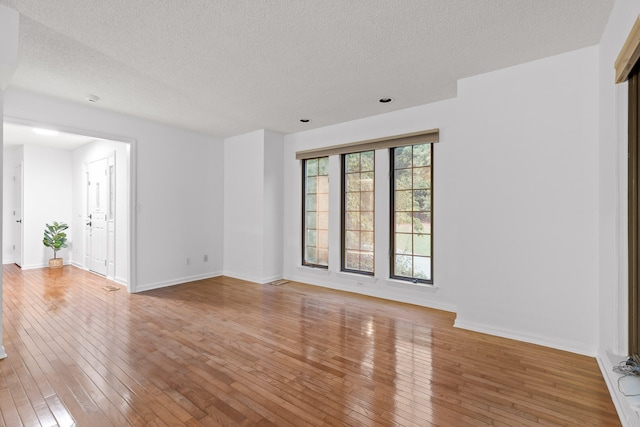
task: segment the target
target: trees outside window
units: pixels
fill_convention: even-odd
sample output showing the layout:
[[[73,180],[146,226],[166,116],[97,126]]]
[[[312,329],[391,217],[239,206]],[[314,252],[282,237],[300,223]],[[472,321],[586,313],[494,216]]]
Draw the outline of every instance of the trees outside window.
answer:
[[[328,215],[328,190],[329,186],[328,165],[328,156],[312,159],[304,160],[303,189],[304,206],[303,211],[303,265],[328,268]]]
[[[432,149],[431,143],[393,148],[391,154],[392,168],[392,221],[391,225],[392,233],[391,268],[391,277],[425,283],[432,283]]]
[[[343,189],[342,254],[342,270],[372,275],[374,271],[374,191],[375,187],[374,174],[374,150],[343,155],[343,174],[342,185]]]

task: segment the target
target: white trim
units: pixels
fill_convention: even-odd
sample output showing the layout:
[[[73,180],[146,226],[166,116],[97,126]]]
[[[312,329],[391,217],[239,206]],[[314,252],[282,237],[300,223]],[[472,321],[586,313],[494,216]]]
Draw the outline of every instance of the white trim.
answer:
[[[8,356],[5,350],[4,346],[0,345],[0,360],[3,359],[7,358]]]
[[[524,334],[518,331],[495,327],[467,321],[456,318],[454,323],[454,327],[501,337],[543,346],[588,356],[595,357],[596,353],[595,349],[585,348],[581,343],[575,342],[571,344],[556,342],[541,336],[536,336]]]
[[[324,274],[321,280],[313,280],[307,276],[285,274],[284,279],[299,282],[305,284],[336,290],[351,293],[358,294],[400,303],[405,303],[421,307],[456,313],[457,309],[456,305],[433,301],[416,300],[415,297],[410,295],[400,296],[392,292],[393,288],[379,283],[375,283],[376,287],[361,287],[357,285],[358,280],[354,280],[352,285],[346,285],[340,281],[338,286],[336,280],[332,280],[330,276],[338,276],[338,274],[348,274],[341,272],[339,273],[323,270]],[[434,291],[424,286],[420,287],[412,285],[415,290],[419,291],[434,292]],[[307,271],[306,266],[304,271]]]
[[[618,389],[618,376],[613,370],[613,366],[626,358],[623,356],[617,356],[600,350],[596,358],[597,362],[602,374],[623,427],[632,427],[640,425],[640,415],[636,409],[634,409],[630,403],[630,399],[635,399],[636,402],[640,403],[640,397],[626,397],[622,395]]]
[[[238,279],[250,282],[261,284],[266,284],[272,282],[276,280],[282,279],[282,275],[275,275],[264,277],[262,278],[248,275],[241,273],[232,272],[228,271],[225,271],[221,274],[227,277]]]
[[[136,292],[143,292],[156,289],[177,285],[184,284],[195,281],[217,277],[221,276],[223,274],[220,272],[212,272],[203,274],[173,279],[170,280],[141,285],[137,288]]]

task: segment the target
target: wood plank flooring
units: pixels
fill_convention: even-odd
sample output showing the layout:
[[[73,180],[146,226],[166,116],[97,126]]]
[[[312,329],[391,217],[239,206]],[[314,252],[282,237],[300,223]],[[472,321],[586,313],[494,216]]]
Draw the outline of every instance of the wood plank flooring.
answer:
[[[620,424],[595,360],[574,354],[453,328],[454,314],[288,282],[281,286],[260,285],[222,277],[131,295],[122,290],[109,292],[102,288],[111,282],[67,265],[62,271],[43,269],[22,271],[14,265],[4,265],[4,345],[10,357],[0,362],[0,425],[10,426],[365,426],[521,426],[544,425],[615,426]]]

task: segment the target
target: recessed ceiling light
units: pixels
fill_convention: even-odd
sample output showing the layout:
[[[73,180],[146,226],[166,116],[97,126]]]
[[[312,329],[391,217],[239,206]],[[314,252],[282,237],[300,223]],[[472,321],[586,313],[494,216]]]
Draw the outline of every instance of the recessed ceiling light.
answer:
[[[381,98],[377,101],[380,103],[388,103],[393,102],[393,98],[388,97],[386,98]]]
[[[299,121],[303,123],[308,123],[312,121],[309,119],[300,119]]]
[[[47,136],[56,136],[60,133],[57,130],[40,128],[32,128],[32,131],[37,134]]]

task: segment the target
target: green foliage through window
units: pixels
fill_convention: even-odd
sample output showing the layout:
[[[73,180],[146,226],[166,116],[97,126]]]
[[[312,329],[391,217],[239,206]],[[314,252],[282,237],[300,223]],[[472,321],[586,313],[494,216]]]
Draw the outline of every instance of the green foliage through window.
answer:
[[[303,217],[303,264],[306,265],[328,267],[328,189],[329,185],[328,168],[328,157],[304,160],[303,193],[305,199]]]
[[[392,160],[392,198],[393,202],[392,217],[392,277],[427,283],[432,283],[432,150],[431,143],[411,146],[398,147],[391,150]]]
[[[342,269],[346,271],[360,272],[367,274],[374,274],[374,191],[375,187],[374,174],[374,151],[362,152],[343,155],[343,238]]]

